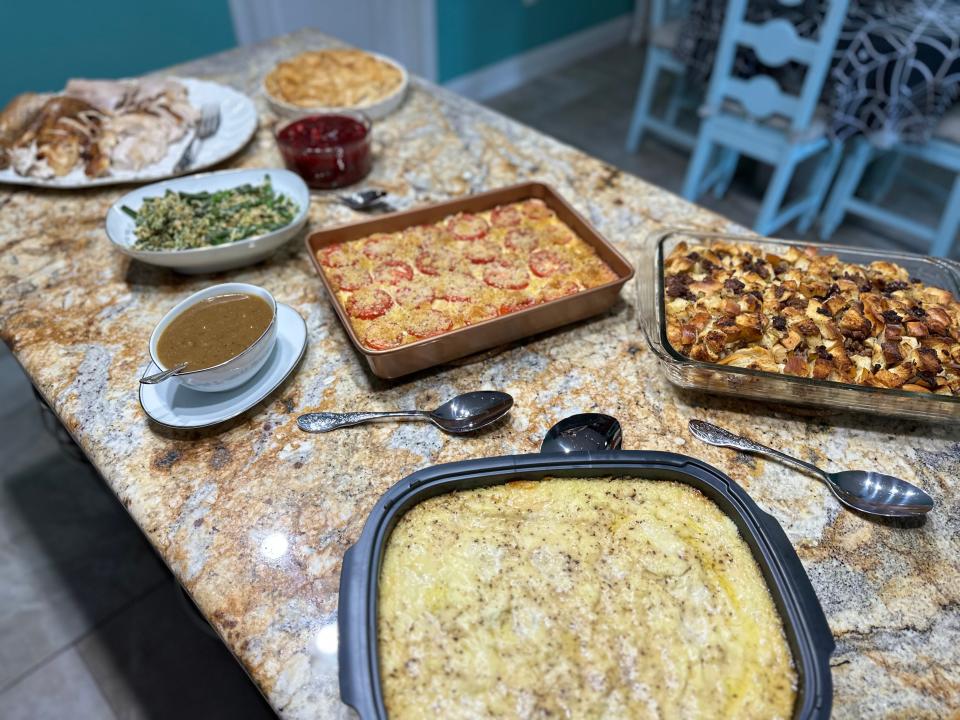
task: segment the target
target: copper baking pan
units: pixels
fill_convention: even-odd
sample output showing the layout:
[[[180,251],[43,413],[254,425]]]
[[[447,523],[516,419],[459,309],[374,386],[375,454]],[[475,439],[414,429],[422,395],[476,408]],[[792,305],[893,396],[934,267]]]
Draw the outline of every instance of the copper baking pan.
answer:
[[[305,240],[308,253],[345,330],[354,346],[366,359],[373,373],[382,378],[394,378],[498,346],[602,313],[614,304],[623,285],[634,276],[634,271],[629,262],[578,213],[549,186],[538,182],[528,182],[459,199],[380,216],[364,222],[340,226],[312,233]],[[380,351],[370,350],[362,345],[316,257],[317,250],[328,245],[360,239],[375,233],[392,233],[417,225],[432,223],[459,212],[481,212],[499,205],[529,199],[539,198],[582,239],[589,244],[617,275],[617,279],[597,287],[392,349]]]

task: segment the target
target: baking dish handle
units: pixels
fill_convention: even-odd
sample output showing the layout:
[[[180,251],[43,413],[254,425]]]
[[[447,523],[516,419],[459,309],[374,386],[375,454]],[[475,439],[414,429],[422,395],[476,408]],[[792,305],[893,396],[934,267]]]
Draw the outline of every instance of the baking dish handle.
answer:
[[[377,711],[374,689],[368,685],[371,677],[378,678],[378,673],[371,674],[376,668],[368,667],[372,661],[369,650],[371,646],[369,619],[365,611],[368,605],[363,595],[367,584],[363,574],[366,569],[365,558],[356,545],[347,550],[343,559],[340,580],[338,616],[338,665],[340,696],[342,701],[354,709],[362,720],[374,720],[380,717]]]

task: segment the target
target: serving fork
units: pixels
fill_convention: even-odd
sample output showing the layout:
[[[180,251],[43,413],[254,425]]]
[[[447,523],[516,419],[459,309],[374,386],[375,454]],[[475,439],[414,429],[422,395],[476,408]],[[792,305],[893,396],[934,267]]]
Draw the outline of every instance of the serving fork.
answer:
[[[202,141],[216,133],[219,127],[221,118],[220,107],[218,103],[206,103],[201,106],[201,116],[194,136],[175,165],[173,171],[175,173],[181,173],[188,169],[194,162]]]

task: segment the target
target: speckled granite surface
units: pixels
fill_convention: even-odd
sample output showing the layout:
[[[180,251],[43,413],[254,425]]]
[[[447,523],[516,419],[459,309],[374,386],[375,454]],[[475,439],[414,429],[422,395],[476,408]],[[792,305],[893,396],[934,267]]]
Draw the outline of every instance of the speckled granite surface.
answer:
[[[678,393],[666,383],[637,330],[632,288],[608,315],[515,346],[477,362],[437,369],[394,384],[374,379],[348,344],[298,239],[267,263],[219,276],[187,278],[132,262],[111,248],[102,228],[105,211],[123,189],[63,193],[0,188],[0,334],[129,511],[284,719],[348,716],[338,699],[334,629],[340,560],[379,495],[395,481],[424,465],[486,455],[534,452],[544,431],[556,420],[575,411],[599,410],[616,415],[624,423],[624,447],[688,452],[725,470],[783,525],[808,570],[838,642],[834,663],[835,717],[944,718],[960,711],[960,429],[856,416],[794,414],[767,406]],[[646,234],[665,224],[688,224],[711,230],[729,229],[727,221],[526,128],[417,80],[402,108],[375,128],[380,153],[369,183],[394,193],[403,207],[533,178],[549,181],[633,260]],[[263,285],[307,318],[310,345],[299,371],[278,392],[239,421],[205,434],[181,435],[149,424],[137,401],[136,377],[146,364],[148,334],[166,309],[191,291],[226,278]],[[939,506],[923,527],[896,529],[841,511],[824,486],[764,460],[697,444],[684,429],[690,416],[702,417],[830,467],[880,468],[918,483],[933,495]],[[461,390],[506,389],[518,402],[508,421],[477,437],[451,438],[422,424],[378,425],[307,436],[296,429],[295,416],[305,410],[426,407]],[[318,33],[302,32],[256,48],[242,49],[177,68],[177,72],[223,81],[255,95],[263,124],[254,141],[227,165],[249,167],[280,165],[258,81],[274,60],[302,49],[330,43]],[[351,220],[352,212],[316,202],[311,210],[311,228]]]

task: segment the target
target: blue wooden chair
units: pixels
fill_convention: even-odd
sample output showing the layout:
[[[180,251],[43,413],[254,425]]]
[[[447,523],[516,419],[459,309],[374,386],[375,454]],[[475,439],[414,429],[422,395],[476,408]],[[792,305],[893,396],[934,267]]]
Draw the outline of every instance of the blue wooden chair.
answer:
[[[826,239],[833,233],[848,213],[886,224],[931,243],[930,255],[945,257],[949,254],[960,227],[960,106],[955,106],[943,119],[931,140],[922,144],[904,143],[889,151],[880,150],[862,136],[853,140],[821,218],[819,233],[821,238]],[[929,184],[924,178],[915,178],[898,170],[904,157],[917,159],[955,173],[951,189],[945,193],[942,188],[930,187],[931,193],[945,196],[944,211],[936,228],[925,225],[890,210],[882,205],[883,199],[888,193],[896,176],[922,186]],[[875,158],[883,167],[879,184],[868,192],[866,197],[860,197],[856,194],[868,166]]]
[[[729,0],[706,100],[701,112],[704,116],[684,183],[683,196],[692,201],[711,188],[718,197],[725,194],[741,154],[775,166],[754,226],[756,233],[769,235],[795,219],[801,233],[806,232],[815,219],[840,159],[841,147],[827,139],[825,124],[815,119],[818,101],[847,8],[847,0],[829,0],[816,39],[801,38],[790,22],[782,18],[771,19],[761,24],[746,22],[747,0]],[[734,63],[738,46],[752,49],[765,67],[780,68],[793,60],[805,69],[798,95],[785,92],[774,78],[762,73],[746,79],[735,76]],[[780,208],[796,168],[802,161],[820,155],[805,191],[786,208]],[[782,5],[796,5],[798,0],[777,0]]]
[[[678,41],[683,20],[689,10],[690,0],[652,0],[649,10],[650,14],[644,70],[627,136],[626,147],[629,152],[636,152],[645,132],[649,131],[676,145],[688,149],[693,147],[695,140],[694,135],[679,128],[676,123],[687,92],[685,80],[685,66],[671,53]],[[673,76],[671,91],[666,110],[662,118],[651,114],[654,94],[660,75],[665,72]]]

